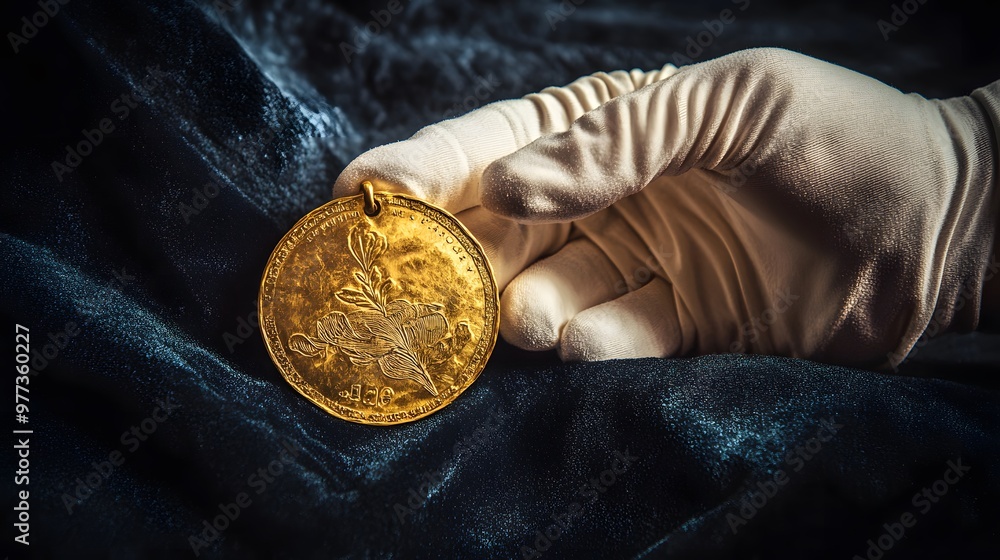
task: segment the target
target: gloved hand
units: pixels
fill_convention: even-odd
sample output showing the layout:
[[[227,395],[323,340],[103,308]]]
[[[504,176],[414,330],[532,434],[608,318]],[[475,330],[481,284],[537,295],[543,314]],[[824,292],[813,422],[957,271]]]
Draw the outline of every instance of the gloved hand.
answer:
[[[1000,81],[964,97],[940,101],[903,93],[866,76],[798,54],[776,49],[754,49],[678,69],[669,65],[658,71],[598,74],[518,100],[497,102],[458,118],[424,128],[408,140],[370,150],[351,163],[336,181],[333,196],[355,194],[362,179],[372,180],[377,188],[415,195],[454,212],[484,244],[502,287],[501,332],[510,343],[529,349],[558,348],[563,360],[583,360],[743,351],[811,358],[837,364],[873,367],[898,364],[922,335],[975,328],[993,241],[997,208],[997,141],[994,130],[1000,130]]]

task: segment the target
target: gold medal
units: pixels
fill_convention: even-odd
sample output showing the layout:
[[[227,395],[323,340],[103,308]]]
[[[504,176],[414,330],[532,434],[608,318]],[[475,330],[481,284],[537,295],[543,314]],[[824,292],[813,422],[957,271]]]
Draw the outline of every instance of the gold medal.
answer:
[[[480,245],[458,220],[445,211],[420,200],[398,194],[375,193],[367,181],[359,195],[333,200],[307,214],[280,241],[266,264],[259,297],[260,325],[268,352],[286,380],[303,395],[334,416],[358,423],[386,425],[417,420],[449,404],[477,378],[494,348],[499,328],[498,291],[491,267]]]

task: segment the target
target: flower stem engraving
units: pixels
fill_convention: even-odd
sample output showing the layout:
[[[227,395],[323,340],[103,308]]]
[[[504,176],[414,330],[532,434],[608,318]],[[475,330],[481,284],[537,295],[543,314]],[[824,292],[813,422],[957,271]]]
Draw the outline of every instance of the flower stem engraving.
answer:
[[[349,358],[352,364],[359,366],[377,365],[382,374],[394,379],[414,381],[434,396],[439,394],[428,372],[428,366],[439,365],[461,351],[473,336],[467,321],[459,322],[452,334],[448,321],[441,312],[443,305],[435,303],[414,303],[404,299],[389,300],[390,294],[398,289],[396,281],[386,276],[376,262],[388,248],[387,238],[381,233],[372,230],[365,223],[353,226],[348,233],[348,250],[360,268],[351,271],[359,289],[344,288],[334,293],[335,299],[360,309],[346,314],[339,311],[332,311],[316,322],[316,337],[296,332],[289,337],[288,346],[292,351],[313,358],[339,351]]]

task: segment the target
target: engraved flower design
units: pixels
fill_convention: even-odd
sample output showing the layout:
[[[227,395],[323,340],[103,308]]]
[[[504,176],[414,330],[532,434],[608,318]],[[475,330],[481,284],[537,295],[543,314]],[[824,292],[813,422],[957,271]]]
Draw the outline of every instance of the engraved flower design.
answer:
[[[347,314],[334,310],[316,322],[316,338],[299,332],[290,336],[288,343],[290,349],[307,357],[327,356],[331,352],[341,351],[355,365],[364,366],[375,363],[383,374],[394,379],[414,381],[436,397],[438,391],[428,373],[428,366],[441,364],[463,349],[472,337],[468,322],[460,322],[452,335],[447,318],[441,313],[442,305],[431,303],[413,303],[405,299],[389,300],[389,295],[399,287],[394,280],[385,276],[376,262],[388,248],[387,237],[363,224],[352,227],[348,234],[348,250],[361,268],[352,272],[360,289],[345,288],[333,294],[341,302],[361,308]]]

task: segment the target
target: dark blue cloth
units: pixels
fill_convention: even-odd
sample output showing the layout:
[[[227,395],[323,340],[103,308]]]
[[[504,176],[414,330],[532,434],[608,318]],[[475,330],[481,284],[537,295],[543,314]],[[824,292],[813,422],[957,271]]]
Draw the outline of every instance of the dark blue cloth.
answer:
[[[561,365],[551,354],[529,355],[501,343],[480,379],[449,407],[419,422],[393,427],[360,426],[332,418],[288,387],[268,357],[256,327],[255,301],[262,269],[272,247],[300,216],[328,199],[330,185],[347,162],[370,146],[406,138],[420,127],[498,99],[518,96],[598,70],[656,68],[680,55],[699,61],[750,46],[783,46],[841,63],[902,88],[932,95],[958,95],[1000,77],[995,41],[985,18],[960,3],[927,2],[888,35],[876,23],[892,17],[893,5],[814,6],[756,0],[645,7],[624,1],[474,3],[401,1],[399,14],[389,13],[390,3],[75,0],[8,4],[2,22],[9,41],[3,56],[4,192],[0,213],[4,329],[31,328],[30,421],[30,443],[30,481],[24,486],[5,470],[4,524],[11,557],[212,558],[558,558],[987,557],[998,549],[1000,400],[996,335],[939,336],[922,346],[898,375],[861,371],[790,359],[731,355]],[[18,490],[30,491],[30,548],[14,542]],[[736,20],[711,33],[723,9],[733,9]]]

